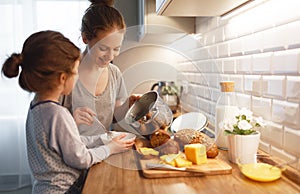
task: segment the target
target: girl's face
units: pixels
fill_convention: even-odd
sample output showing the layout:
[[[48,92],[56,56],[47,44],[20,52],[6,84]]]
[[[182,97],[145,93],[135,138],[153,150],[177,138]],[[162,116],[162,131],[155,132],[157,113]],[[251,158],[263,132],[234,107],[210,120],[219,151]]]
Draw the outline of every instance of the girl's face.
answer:
[[[110,62],[114,59],[114,57],[119,55],[120,49],[124,36],[124,32],[120,31],[114,31],[109,33],[105,34],[98,33],[97,37],[91,40],[87,41],[88,47],[88,55],[97,67],[103,68],[107,67]]]
[[[67,95],[70,94],[70,93],[73,89],[77,80],[78,80],[78,69],[80,61],[78,59],[75,63],[73,70],[73,74],[67,77],[67,78],[64,85],[64,89],[62,93],[63,95]]]

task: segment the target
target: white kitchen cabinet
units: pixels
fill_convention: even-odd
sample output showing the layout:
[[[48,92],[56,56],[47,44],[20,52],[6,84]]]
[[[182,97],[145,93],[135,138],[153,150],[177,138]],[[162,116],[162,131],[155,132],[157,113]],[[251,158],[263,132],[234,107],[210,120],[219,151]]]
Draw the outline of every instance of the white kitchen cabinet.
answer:
[[[181,37],[187,34],[194,33],[195,29],[195,17],[169,17],[165,16],[157,15],[155,10],[156,8],[156,4],[155,0],[140,0],[138,5],[139,9],[139,40],[146,43],[154,43],[158,42],[162,44],[166,44],[171,43]]]
[[[249,1],[250,0],[156,0],[156,13],[160,15],[169,16],[187,16],[191,17],[208,16],[219,16],[245,3]]]

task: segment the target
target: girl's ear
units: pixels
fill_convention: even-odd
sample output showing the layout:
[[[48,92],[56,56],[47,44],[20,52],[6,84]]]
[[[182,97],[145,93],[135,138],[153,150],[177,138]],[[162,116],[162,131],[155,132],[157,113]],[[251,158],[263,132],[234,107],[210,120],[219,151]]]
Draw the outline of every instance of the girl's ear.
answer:
[[[82,40],[85,44],[88,44],[88,40],[85,33],[83,32],[82,34],[81,32]]]
[[[65,84],[65,83],[67,79],[67,75],[65,73],[61,73],[59,79],[60,84]]]

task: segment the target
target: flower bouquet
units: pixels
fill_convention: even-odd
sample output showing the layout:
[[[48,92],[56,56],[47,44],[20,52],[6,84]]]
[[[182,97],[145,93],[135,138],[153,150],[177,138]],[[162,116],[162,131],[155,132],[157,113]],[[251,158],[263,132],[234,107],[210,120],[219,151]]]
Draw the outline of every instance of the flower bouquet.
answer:
[[[255,130],[259,127],[263,127],[265,126],[264,119],[263,121],[262,117],[253,117],[253,112],[245,108],[241,108],[235,118],[233,119],[224,120],[221,124],[226,134],[243,135],[249,135],[253,134],[258,130]]]
[[[259,144],[260,138],[260,133],[257,129],[266,125],[261,117],[253,117],[253,112],[245,108],[241,108],[235,117],[231,119],[223,120],[222,127],[224,128],[224,132],[228,137],[228,156],[230,161],[234,163],[239,163],[243,164],[250,163],[256,163],[256,156]]]

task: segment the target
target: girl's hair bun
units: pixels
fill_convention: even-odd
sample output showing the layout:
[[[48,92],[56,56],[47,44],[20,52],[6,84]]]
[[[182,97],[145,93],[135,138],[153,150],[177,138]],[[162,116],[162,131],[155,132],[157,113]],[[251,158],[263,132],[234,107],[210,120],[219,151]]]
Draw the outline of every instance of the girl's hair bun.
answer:
[[[104,5],[112,7],[114,4],[114,0],[89,0],[91,3],[91,5]]]
[[[2,72],[5,76],[9,78],[16,77],[18,76],[19,72],[19,66],[22,66],[23,59],[23,55],[21,54],[19,54],[13,53],[6,61],[3,66],[2,68]]]

